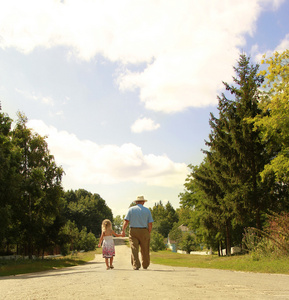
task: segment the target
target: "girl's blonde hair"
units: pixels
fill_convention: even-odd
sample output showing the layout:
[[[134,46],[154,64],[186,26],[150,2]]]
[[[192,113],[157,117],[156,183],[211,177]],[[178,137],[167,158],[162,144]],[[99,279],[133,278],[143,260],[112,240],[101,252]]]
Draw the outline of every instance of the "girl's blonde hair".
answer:
[[[110,220],[109,219],[105,219],[104,221],[103,219],[102,226],[102,232],[104,232],[108,230],[112,230],[112,224]]]

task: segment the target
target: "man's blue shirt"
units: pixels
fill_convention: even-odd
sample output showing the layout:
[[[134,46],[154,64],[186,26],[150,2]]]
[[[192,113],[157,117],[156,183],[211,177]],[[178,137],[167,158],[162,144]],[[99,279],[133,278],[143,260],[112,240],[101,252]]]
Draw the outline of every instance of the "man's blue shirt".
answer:
[[[148,228],[148,223],[152,223],[153,221],[153,219],[151,213],[149,209],[140,204],[137,204],[129,209],[127,215],[125,216],[125,220],[127,220],[130,222],[129,226],[132,227],[144,228]]]

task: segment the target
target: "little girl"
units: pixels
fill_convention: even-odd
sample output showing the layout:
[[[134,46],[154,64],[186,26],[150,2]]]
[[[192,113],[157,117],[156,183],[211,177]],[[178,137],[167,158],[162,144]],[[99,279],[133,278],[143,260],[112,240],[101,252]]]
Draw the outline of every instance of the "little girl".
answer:
[[[106,264],[107,270],[112,269],[114,268],[112,262],[113,264],[113,258],[115,255],[115,249],[114,245],[113,236],[119,237],[123,237],[122,236],[121,234],[116,234],[112,229],[112,224],[110,220],[106,219],[102,221],[102,233],[99,242],[98,247],[101,247],[101,243],[103,242],[102,249],[103,258],[105,258],[105,262]],[[108,259],[110,259],[110,266],[108,263]]]

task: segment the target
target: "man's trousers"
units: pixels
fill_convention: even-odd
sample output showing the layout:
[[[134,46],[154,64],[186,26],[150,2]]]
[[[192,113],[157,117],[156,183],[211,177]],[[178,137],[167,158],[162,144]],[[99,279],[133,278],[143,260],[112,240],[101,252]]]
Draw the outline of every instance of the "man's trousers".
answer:
[[[141,250],[142,266],[144,269],[147,269],[150,263],[150,234],[147,228],[133,228],[135,227],[129,229],[129,238],[131,249],[131,262],[133,266],[134,269],[140,269],[141,265],[139,258],[139,246]]]

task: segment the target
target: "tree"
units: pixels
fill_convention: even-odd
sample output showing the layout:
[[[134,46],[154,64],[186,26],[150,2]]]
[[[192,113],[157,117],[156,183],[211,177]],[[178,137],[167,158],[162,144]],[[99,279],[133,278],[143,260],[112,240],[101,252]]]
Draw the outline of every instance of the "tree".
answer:
[[[166,247],[164,242],[164,238],[161,234],[156,231],[152,231],[150,245],[150,249],[155,252],[160,250],[164,250]]]
[[[122,230],[123,218],[122,219],[120,215],[117,215],[113,220],[113,225],[115,232],[120,234]]]
[[[94,234],[91,232],[88,233],[86,227],[83,227],[79,234],[79,239],[77,247],[78,250],[91,251],[95,250],[97,244],[97,240]]]
[[[169,201],[168,201],[166,205],[165,204],[166,217],[169,223],[169,224],[173,224],[179,221],[179,218],[177,213]]]
[[[154,218],[154,223],[153,230],[159,232],[163,237],[167,237],[175,222],[178,222],[178,216],[176,212],[172,206],[169,201],[165,206],[164,206],[161,200],[160,202],[155,204],[153,208],[151,209],[153,220]]]
[[[223,93],[219,100],[219,118],[212,117],[210,123],[214,131],[210,137],[210,141],[206,143],[210,148],[208,154],[208,158],[210,162],[220,174],[218,177],[218,184],[224,193],[223,201],[224,207],[227,211],[228,220],[229,224],[239,224],[243,226],[254,221],[258,229],[262,227],[261,220],[261,215],[268,207],[267,186],[262,183],[260,173],[263,169],[265,164],[269,161],[271,153],[266,150],[265,143],[261,141],[259,130],[254,130],[253,125],[247,122],[247,118],[253,118],[262,113],[258,106],[260,97],[259,89],[263,81],[263,77],[258,75],[259,65],[250,65],[250,61],[245,55],[241,55],[236,68],[234,68],[237,76],[233,78],[235,85],[224,84],[228,92],[235,97],[230,101]],[[228,231],[227,234],[227,251],[229,251],[228,246]]]
[[[0,245],[7,246],[11,243],[13,243],[13,239],[11,235],[12,234],[13,226],[12,216],[13,212],[13,204],[19,192],[19,177],[17,172],[20,153],[19,149],[15,147],[11,139],[12,134],[11,127],[12,120],[5,113],[0,113]],[[5,250],[9,252],[9,248]]]
[[[183,238],[181,243],[180,246],[183,251],[186,251],[186,254],[191,254],[189,253],[195,249],[197,244],[196,241],[195,237],[191,234],[190,233],[186,233]]]
[[[244,227],[253,225],[262,228],[261,215],[273,205],[275,199],[270,193],[274,188],[272,178],[265,182],[261,180],[260,173],[271,158],[272,152],[260,138],[260,130],[256,130],[248,120],[263,113],[258,106],[260,97],[259,89],[263,81],[263,76],[258,75],[259,65],[250,65],[250,59],[241,54],[238,63],[234,68],[236,75],[233,79],[234,84],[223,83],[227,92],[218,97],[218,117],[211,113],[210,124],[212,129],[207,142],[208,150],[203,151],[206,155],[203,163],[198,168],[194,168],[189,180],[190,184],[189,188],[192,195],[186,193],[185,197],[194,196],[195,191],[202,191],[205,195],[196,209],[199,210],[200,224],[211,233],[206,236],[211,238],[214,236],[219,239],[225,237],[227,253],[229,256],[232,243],[240,244]],[[230,94],[233,98],[229,99]]]
[[[222,241],[225,237],[227,240],[228,248],[230,248],[231,240],[231,213],[231,207],[226,207],[224,203],[224,193],[218,184],[221,174],[213,165],[209,163],[207,159],[204,159],[203,163],[199,166],[192,167],[192,172],[189,176],[188,184],[186,185],[187,191],[191,192],[191,206],[193,204],[192,219],[188,222],[198,238],[200,244],[204,243],[209,247],[216,249],[222,248]]]
[[[27,127],[27,117],[19,112],[15,128],[11,130],[12,121],[6,114],[0,113],[0,253],[10,253],[10,249],[17,250],[17,254],[28,255],[31,259],[33,254],[38,255],[54,251],[56,246],[60,246],[63,253],[68,253],[72,247],[87,249],[93,249],[96,242],[95,236],[100,234],[102,220],[107,218],[112,220],[113,216],[111,210],[100,196],[81,189],[64,193],[61,184],[63,172],[62,168],[56,165],[53,155],[51,155],[44,137],[42,137]]]
[[[176,244],[177,245],[181,242],[182,238],[182,232],[179,228],[179,224],[177,223],[176,222],[173,226],[172,230],[170,231],[169,236],[170,240],[174,241]]]
[[[289,49],[281,53],[275,52],[273,56],[263,60],[262,63],[268,65],[267,69],[263,70],[261,73],[266,79],[264,86],[265,90],[261,99],[260,107],[263,111],[263,115],[259,115],[254,118],[256,130],[261,130],[263,141],[269,143],[272,139],[276,145],[280,145],[280,148],[271,161],[267,163],[262,174],[263,179],[273,171],[277,181],[287,186],[289,182],[289,117],[288,119],[289,109],[288,101],[289,93]]]
[[[64,226],[61,229],[59,234],[59,238],[61,250],[62,255],[67,255],[71,249],[73,252],[75,248],[76,250],[78,245],[79,239],[79,231],[74,221],[72,221],[68,220]]]
[[[57,166],[52,155],[50,153],[45,139],[27,127],[27,119],[24,114],[18,113],[18,120],[14,129],[12,139],[14,143],[21,151],[20,163],[18,171],[21,177],[20,188],[18,197],[14,207],[14,221],[21,233],[19,237],[19,242],[26,247],[29,258],[32,258],[33,250],[35,247],[43,242],[43,237],[51,227],[58,215],[59,204],[62,194],[62,188],[61,183],[63,172],[62,168]]]
[[[104,219],[108,219],[113,220],[113,215],[111,209],[107,205],[105,201],[101,198],[99,194],[93,194],[83,189],[81,189],[74,191],[68,191],[64,193],[64,197],[66,202],[65,215],[67,219],[75,222],[80,231],[82,227],[86,227],[88,231],[93,233],[94,235],[99,236],[101,233],[101,224]]]

